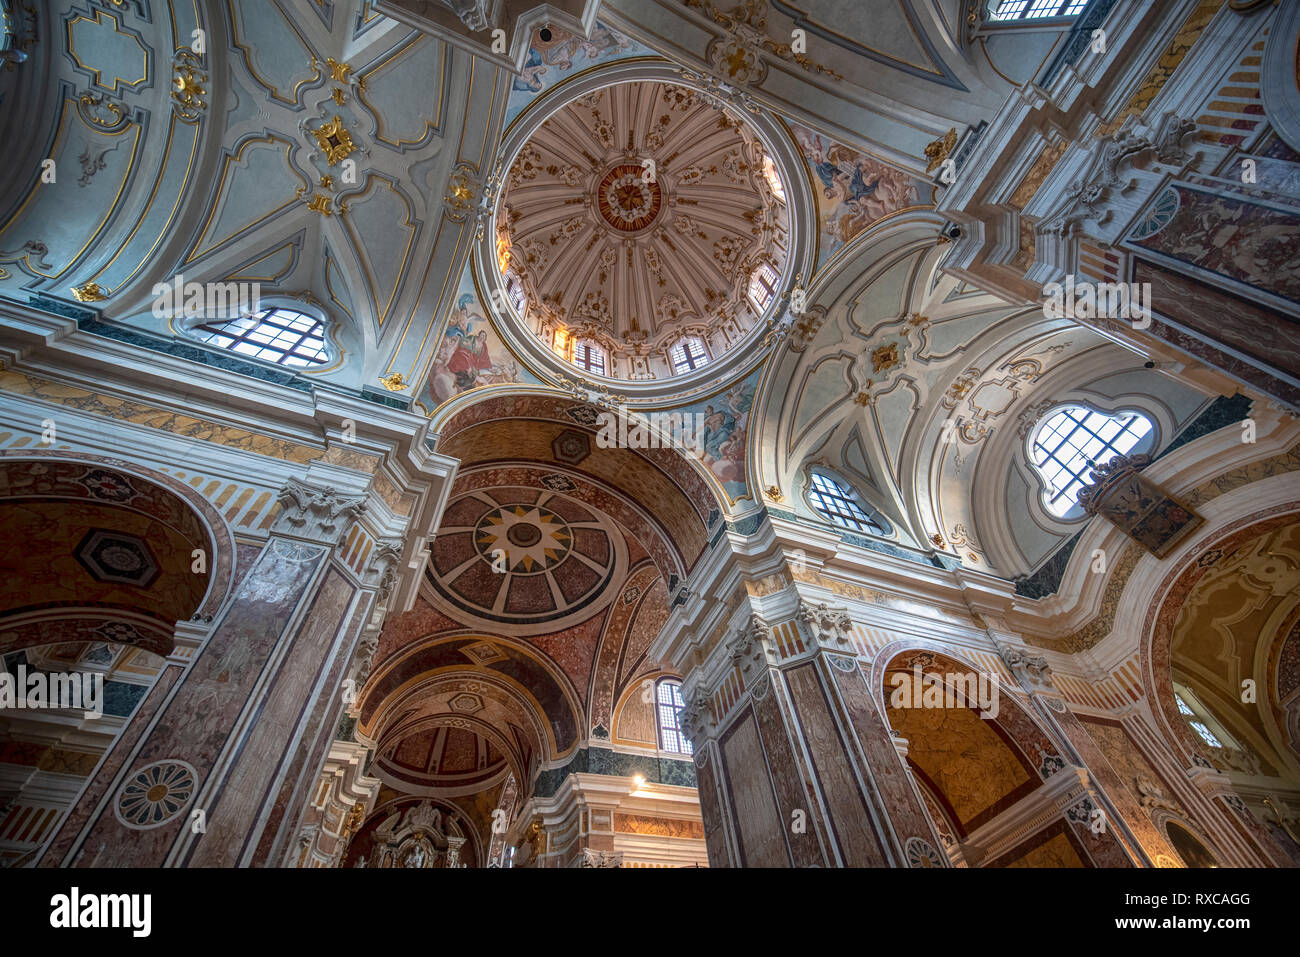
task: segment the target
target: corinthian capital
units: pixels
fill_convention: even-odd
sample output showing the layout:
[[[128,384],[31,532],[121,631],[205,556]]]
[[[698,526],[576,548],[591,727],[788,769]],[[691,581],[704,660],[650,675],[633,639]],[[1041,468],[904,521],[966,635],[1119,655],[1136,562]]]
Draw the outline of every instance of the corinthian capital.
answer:
[[[272,533],[329,545],[336,544],[366,509],[363,497],[344,498],[332,487],[314,486],[291,479],[279,493],[277,500],[281,508],[272,527]]]
[[[797,617],[802,624],[811,644],[842,648],[850,643],[852,620],[847,608],[830,606],[824,602],[814,604],[807,602],[801,602]]]
[[[768,664],[771,651],[771,632],[767,624],[756,615],[752,615],[748,623],[737,631],[727,643],[729,654],[747,684],[757,671]]]

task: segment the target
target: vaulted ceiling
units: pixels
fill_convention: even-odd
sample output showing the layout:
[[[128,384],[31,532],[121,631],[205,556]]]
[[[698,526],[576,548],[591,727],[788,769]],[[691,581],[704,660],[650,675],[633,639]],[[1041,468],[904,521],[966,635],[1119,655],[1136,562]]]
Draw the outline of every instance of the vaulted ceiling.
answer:
[[[638,377],[646,371],[645,361],[689,331],[715,342],[720,351],[743,336],[762,313],[745,295],[751,276],[761,262],[772,265],[774,278],[784,273],[789,219],[764,175],[765,155],[761,142],[744,122],[691,88],[658,82],[627,82],[588,93],[553,115],[526,142],[509,170],[502,200],[501,246],[533,305],[529,324],[544,338],[556,327],[598,341],[616,361],[615,377]],[[661,376],[670,374],[666,368],[652,369]]]
[[[376,377],[396,368],[408,373],[429,358],[429,324],[452,293],[429,277],[454,270],[462,260],[466,210],[446,200],[454,173],[480,179],[489,163],[508,83],[498,71],[441,41],[361,7],[308,0],[232,0],[218,5],[123,3],[86,12],[77,5],[50,0],[33,5],[32,23],[40,38],[6,109],[12,141],[28,146],[0,200],[0,290],[23,299],[30,293],[69,300],[75,286],[107,317],[169,336],[177,330],[168,317],[153,314],[155,282],[260,281],[263,293],[322,307],[335,321],[331,330],[347,361],[319,374],[350,387],[377,386]],[[44,157],[53,159],[58,178],[42,182]]]
[[[432,539],[426,580],[415,608],[387,622],[361,705],[360,733],[378,743],[377,774],[409,793],[450,796],[467,793],[470,781],[495,785],[511,773],[530,783],[537,768],[614,737],[620,705],[641,682],[664,673],[647,651],[667,618],[672,601],[722,521],[717,501],[695,466],[672,450],[602,448],[597,441],[596,415],[591,406],[537,394],[479,399],[451,418],[443,427],[443,446],[463,462],[441,525]],[[455,772],[438,758],[454,740],[447,728],[459,730],[466,762],[472,735],[478,766]]]
[[[1254,757],[1265,775],[1300,780],[1300,523],[1290,522],[1237,542],[1229,549],[1213,549],[1198,561],[1196,582],[1178,607],[1170,651],[1173,679],[1193,692],[1245,749],[1245,755],[1232,755],[1224,767],[1245,771]],[[1246,681],[1253,682],[1254,694],[1242,693]]]

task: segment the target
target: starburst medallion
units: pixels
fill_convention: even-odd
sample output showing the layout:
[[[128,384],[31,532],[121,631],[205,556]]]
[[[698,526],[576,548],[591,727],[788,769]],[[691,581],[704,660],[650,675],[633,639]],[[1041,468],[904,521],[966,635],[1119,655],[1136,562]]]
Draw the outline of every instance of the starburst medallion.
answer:
[[[516,505],[493,510],[481,519],[476,529],[476,545],[485,558],[492,562],[497,551],[505,552],[505,568],[513,573],[536,573],[555,566],[567,555],[571,546],[572,535],[563,519],[546,509],[536,506]]]

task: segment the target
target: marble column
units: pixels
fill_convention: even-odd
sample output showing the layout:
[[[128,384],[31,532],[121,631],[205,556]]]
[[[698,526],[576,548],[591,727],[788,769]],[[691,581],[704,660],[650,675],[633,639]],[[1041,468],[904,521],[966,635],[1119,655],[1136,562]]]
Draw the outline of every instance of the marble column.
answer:
[[[947,866],[947,860],[918,792],[898,754],[893,736],[869,692],[867,679],[848,640],[850,623],[846,610],[801,604],[795,618],[771,624],[755,614],[725,640],[729,667],[706,690],[699,674],[688,677],[685,722],[696,748],[696,765],[710,866],[776,867],[799,866]]]
[[[283,860],[337,724],[342,704],[341,684],[352,661],[360,632],[378,596],[374,570],[358,569],[341,557],[338,545],[366,509],[363,500],[292,480],[280,494],[281,508],[268,539],[244,575],[232,599],[196,642],[191,659],[171,660],[43,853],[40,866],[260,866]]]

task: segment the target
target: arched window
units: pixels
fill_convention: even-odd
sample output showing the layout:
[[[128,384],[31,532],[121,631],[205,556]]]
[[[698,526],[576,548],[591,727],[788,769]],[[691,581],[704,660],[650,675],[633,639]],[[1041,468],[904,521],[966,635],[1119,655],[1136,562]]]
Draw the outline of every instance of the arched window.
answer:
[[[1003,22],[1021,20],[1033,20],[1076,16],[1084,10],[1090,0],[988,0],[988,19],[993,22]]]
[[[811,486],[808,493],[809,500],[816,511],[829,521],[844,528],[881,536],[892,535],[892,527],[886,518],[871,506],[851,487],[830,474],[815,468],[811,473]]]
[[[1134,450],[1152,431],[1152,420],[1136,412],[1124,412],[1109,416],[1077,405],[1058,409],[1044,421],[1034,435],[1030,453],[1032,462],[1049,486],[1048,510],[1057,517],[1063,517],[1077,506],[1079,490],[1088,484],[1087,472],[1117,455],[1124,455]]]
[[[659,746],[661,750],[688,755],[693,753],[693,745],[681,730],[681,713],[684,707],[684,702],[680,690],[680,682],[668,679],[661,679],[656,685],[656,706]]]
[[[606,354],[598,345],[586,340],[582,340],[575,343],[572,362],[589,373],[600,375],[606,375]]]
[[[767,263],[762,263],[752,275],[748,290],[749,298],[758,312],[762,312],[770,305],[776,294],[779,277],[775,268]]]
[[[521,317],[525,315],[526,311],[527,297],[522,282],[512,271],[508,271],[504,274],[507,297],[516,311]]]
[[[1196,714],[1181,696],[1176,695],[1176,702],[1180,714],[1184,716],[1188,723],[1197,733],[1207,745],[1213,748],[1222,748],[1223,744],[1209,729],[1204,722],[1197,720]]]
[[[1218,721],[1214,719],[1190,690],[1176,683],[1174,687],[1176,705],[1180,715],[1207,746],[1214,749],[1238,748],[1237,742],[1228,733]]]
[[[678,374],[693,370],[707,363],[709,358],[702,339],[690,337],[680,340],[670,351],[670,357],[673,373]]]
[[[236,319],[201,322],[191,327],[190,333],[200,340],[251,358],[291,367],[310,367],[328,362],[329,354],[322,320],[296,310],[280,307],[271,307]]]
[[[765,157],[764,164],[764,175],[767,182],[773,193],[779,201],[786,202],[786,195],[785,190],[773,161],[770,157]]]

